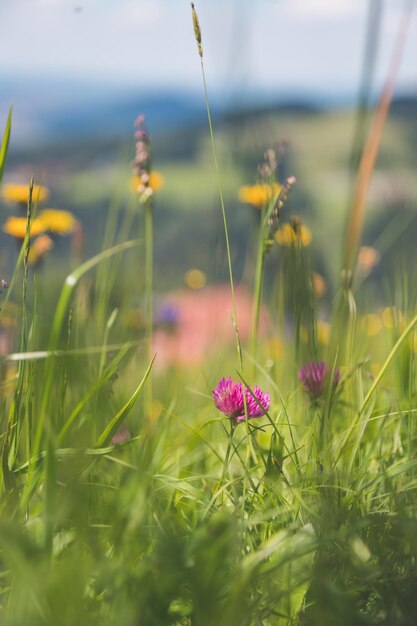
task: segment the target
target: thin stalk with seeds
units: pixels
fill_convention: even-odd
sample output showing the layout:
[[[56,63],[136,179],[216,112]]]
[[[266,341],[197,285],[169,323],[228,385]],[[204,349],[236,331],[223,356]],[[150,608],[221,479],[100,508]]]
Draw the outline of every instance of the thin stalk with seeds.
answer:
[[[149,135],[146,129],[144,116],[140,115],[135,122],[136,153],[133,163],[133,170],[138,182],[137,188],[139,201],[144,204],[145,234],[145,332],[146,358],[150,360],[152,356],[153,332],[153,254],[154,237],[153,214],[153,190],[150,183],[152,156],[152,147]],[[144,393],[144,408],[146,416],[150,416],[152,405],[152,373],[151,371]]]
[[[218,161],[211,115],[203,58],[203,52],[201,30],[198,17],[194,3],[191,3],[193,25],[194,29],[194,33],[200,58],[202,76],[205,100],[213,158],[221,208],[225,238],[229,276],[231,290],[233,314],[233,327],[235,332],[236,344],[240,366],[243,370],[243,358],[239,333],[237,317],[237,311],[234,286],[233,272],[227,221]]]

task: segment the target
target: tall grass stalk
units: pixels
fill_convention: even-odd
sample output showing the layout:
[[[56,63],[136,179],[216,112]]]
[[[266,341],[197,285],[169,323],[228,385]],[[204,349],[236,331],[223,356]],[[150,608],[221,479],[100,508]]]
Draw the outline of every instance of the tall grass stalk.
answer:
[[[209,129],[212,153],[215,169],[223,222],[229,275],[232,300],[233,315],[232,321],[236,339],[236,345],[241,369],[243,372],[243,358],[239,333],[233,273],[228,227],[222,187],[214,134],[210,107],[203,58],[203,49],[202,44],[201,31],[197,13],[194,4],[191,2],[192,15],[194,30],[200,61],[206,107]]]
[[[345,239],[343,264],[344,280],[349,282],[353,271],[362,232],[366,205],[370,184],[389,111],[393,95],[395,82],[399,70],[414,3],[414,0],[407,0],[404,6],[403,12],[397,35],[387,80],[380,96],[373,122],[361,156],[352,204],[348,217]]]
[[[152,359],[153,333],[153,309],[153,271],[154,253],[153,249],[154,243],[153,223],[154,219],[153,204],[152,196],[145,201],[145,300],[146,350],[147,360]],[[145,412],[148,417],[151,413],[153,393],[152,388],[152,372],[150,372],[150,376],[144,391],[144,400]]]
[[[251,354],[253,355],[254,363],[256,363],[259,323],[260,311],[261,308],[263,285],[263,279],[265,260],[265,218],[268,212],[266,206],[262,206],[261,215],[258,235],[257,250],[253,303],[253,305],[251,339]]]
[[[399,70],[409,25],[414,4],[414,0],[405,0],[386,82],[380,96],[372,123],[363,150],[360,160],[351,204],[347,219],[342,266],[342,282],[339,296],[336,300],[331,346],[329,352],[331,360],[338,350],[340,357],[346,361],[348,368],[352,368],[352,339],[354,332],[356,305],[353,290],[354,270],[361,239],[369,189],[390,107],[393,95],[395,82]],[[338,338],[345,334],[346,340],[342,343]],[[348,327],[348,334],[343,332]]]

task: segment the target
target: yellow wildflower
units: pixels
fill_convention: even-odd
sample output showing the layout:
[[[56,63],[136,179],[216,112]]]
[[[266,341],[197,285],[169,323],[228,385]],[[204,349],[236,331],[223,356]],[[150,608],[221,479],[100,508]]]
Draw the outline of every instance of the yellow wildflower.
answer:
[[[324,321],[319,320],[318,319],[316,329],[317,327],[317,338],[319,343],[323,345],[324,345],[328,344],[330,335],[330,325],[329,323]]]
[[[250,186],[243,186],[240,188],[238,196],[240,201],[245,203],[250,204],[259,209],[268,203],[280,193],[282,187],[277,183],[269,184],[263,183]]]
[[[275,232],[275,239],[278,244],[290,247],[291,246],[299,245],[303,247],[307,247],[311,243],[312,237],[311,231],[308,227],[301,223],[299,219],[293,218],[292,223],[286,223]]]
[[[53,248],[54,244],[52,239],[46,234],[42,234],[34,240],[31,246],[28,259],[30,264],[35,265]]]
[[[379,316],[373,313],[365,315],[360,318],[360,324],[361,330],[365,333],[370,337],[378,335],[381,331],[383,327],[382,322]]]
[[[29,189],[30,186],[26,184],[14,184],[10,183],[3,186],[1,192],[4,199],[10,202],[20,203],[26,205],[28,199]],[[41,202],[47,199],[49,191],[45,186],[33,185],[32,198],[33,202]]]
[[[284,351],[284,347],[282,341],[278,337],[274,337],[267,341],[265,345],[265,350],[268,357],[269,358],[275,361],[282,357]]]
[[[383,309],[382,316],[382,320],[385,326],[390,329],[393,328],[402,328],[405,323],[404,317],[401,311],[395,306],[390,306],[392,307],[387,307]]]
[[[191,269],[186,272],[184,280],[186,284],[189,288],[197,290],[200,289],[206,285],[207,279],[206,274],[202,271],[198,269]]]
[[[9,234],[18,239],[24,239],[26,235],[27,225],[27,219],[24,217],[9,217],[4,226],[3,227],[4,232]],[[31,221],[30,234],[33,237],[45,231],[46,230],[43,221],[38,218]]]
[[[77,221],[71,212],[57,209],[45,209],[39,213],[39,218],[45,226],[45,230],[58,234],[68,234],[73,231]]]
[[[165,182],[165,178],[160,172],[156,171],[152,171],[149,175],[149,179],[148,186],[152,191],[154,193],[158,192],[163,186]],[[142,192],[143,184],[139,176],[134,176],[132,179],[132,187],[133,191],[141,193]]]

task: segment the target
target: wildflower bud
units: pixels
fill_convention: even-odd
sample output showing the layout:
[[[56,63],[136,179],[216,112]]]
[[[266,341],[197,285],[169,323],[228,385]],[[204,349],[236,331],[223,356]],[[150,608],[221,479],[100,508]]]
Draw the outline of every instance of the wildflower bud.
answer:
[[[194,31],[195,38],[197,43],[198,51],[201,58],[203,57],[202,39],[201,35],[201,31],[199,23],[199,21],[197,13],[195,9],[194,3],[191,3],[192,12],[192,16]]]
[[[144,124],[145,118],[143,114],[140,114],[136,119],[134,123],[135,126],[141,126]]]
[[[300,231],[302,223],[300,217],[295,215],[290,218],[290,224],[295,234],[298,234]]]
[[[0,282],[0,287],[6,289],[9,287],[9,283],[5,279],[1,279]]]
[[[316,400],[322,396],[325,390],[329,375],[331,375],[331,371],[325,362],[321,361],[319,362],[309,362],[304,364],[300,369],[298,373],[298,378],[301,382],[305,390],[309,395],[312,400]],[[340,381],[340,370],[336,367],[333,372],[332,386],[334,391]]]
[[[146,131],[142,130],[136,130],[134,134],[135,139],[142,141],[147,143],[148,139],[148,137]]]
[[[291,188],[296,182],[296,177],[294,176],[290,176],[289,178],[288,176],[286,183],[289,188]]]
[[[272,171],[269,165],[265,163],[261,165],[260,165],[258,169],[260,177],[265,180],[266,180],[271,177],[272,173]]]
[[[149,153],[143,150],[139,152],[138,152],[136,156],[136,161],[139,163],[146,163],[149,157]]]
[[[269,166],[271,170],[272,171],[276,171],[277,165],[277,160],[275,151],[270,148],[266,150],[264,157]]]

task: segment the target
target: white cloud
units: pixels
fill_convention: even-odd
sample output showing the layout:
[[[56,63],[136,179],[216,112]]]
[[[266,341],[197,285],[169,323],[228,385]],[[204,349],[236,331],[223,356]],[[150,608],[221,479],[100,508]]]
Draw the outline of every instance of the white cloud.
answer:
[[[364,0],[290,0],[287,5],[290,11],[297,17],[309,20],[325,20],[344,19],[356,16],[361,7],[365,4]]]

